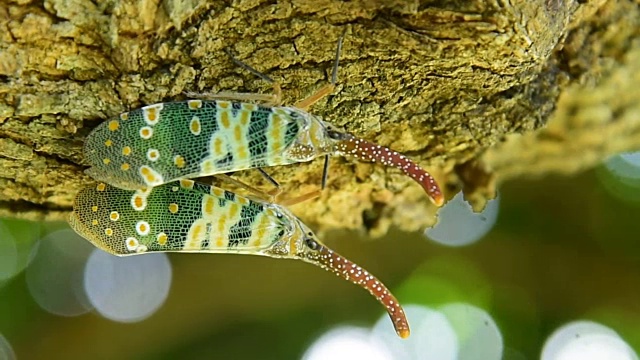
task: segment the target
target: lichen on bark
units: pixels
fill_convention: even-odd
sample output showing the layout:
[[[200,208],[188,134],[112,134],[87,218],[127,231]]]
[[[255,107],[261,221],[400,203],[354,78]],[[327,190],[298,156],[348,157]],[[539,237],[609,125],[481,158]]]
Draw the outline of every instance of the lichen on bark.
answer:
[[[336,41],[347,27],[337,90],[311,110],[342,129],[404,153],[430,170],[442,183],[449,197],[462,188],[477,208],[494,195],[498,182],[524,175],[577,171],[593,165],[612,152],[637,148],[640,140],[635,134],[640,95],[633,85],[638,80],[638,3],[630,0],[606,1],[411,1],[401,0],[355,1],[303,0],[281,1],[251,0],[222,1],[86,0],[12,0],[0,4],[0,91],[0,215],[52,220],[65,218],[76,191],[92,181],[83,173],[82,140],[94,125],[119,113],[151,103],[183,99],[186,91],[206,92],[231,91],[270,93],[270,85],[233,65],[222,49],[228,48],[240,59],[281,83],[285,103],[292,103],[312,93],[329,80]],[[418,230],[434,223],[436,211],[420,188],[396,170],[349,160],[333,159],[328,186],[320,199],[292,209],[317,229],[366,229],[373,235],[383,235],[392,224],[406,230]],[[268,170],[292,194],[318,188],[322,161]],[[242,181],[268,187],[254,170],[236,174]],[[603,129],[621,141],[614,146],[600,139]],[[561,161],[569,154],[571,164]]]

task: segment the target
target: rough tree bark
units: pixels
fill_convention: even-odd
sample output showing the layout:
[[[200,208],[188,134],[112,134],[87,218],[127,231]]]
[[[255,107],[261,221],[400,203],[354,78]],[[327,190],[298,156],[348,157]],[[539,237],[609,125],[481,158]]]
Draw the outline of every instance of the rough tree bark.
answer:
[[[314,112],[341,128],[409,155],[427,168],[444,184],[448,198],[463,187],[466,197],[478,208],[495,193],[496,183],[512,178],[558,171],[568,173],[588,168],[612,153],[640,147],[640,13],[638,0],[437,1],[383,0],[338,1],[322,0],[267,1],[263,0],[110,0],[1,0],[0,15],[0,216],[56,221],[65,218],[77,190],[93,181],[83,174],[82,139],[94,125],[121,112],[155,102],[183,99],[183,91],[214,92],[222,90],[269,92],[271,86],[236,67],[221,50],[228,46],[242,60],[281,82],[286,104],[303,98],[328,81],[337,37],[348,26],[336,92],[312,108]],[[317,228],[365,228],[373,235],[384,234],[390,225],[413,231],[435,223],[435,210],[421,189],[398,171],[336,158],[332,163],[328,189],[319,200],[294,207],[294,211]],[[323,165],[318,161],[307,165],[271,168],[272,175],[294,193],[317,189]],[[237,174],[243,181],[267,187],[255,170]]]

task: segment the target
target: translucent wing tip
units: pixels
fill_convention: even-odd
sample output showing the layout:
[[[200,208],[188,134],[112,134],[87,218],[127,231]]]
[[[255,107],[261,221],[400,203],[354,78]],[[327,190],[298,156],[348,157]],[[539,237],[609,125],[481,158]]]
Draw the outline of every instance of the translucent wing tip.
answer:
[[[127,190],[137,190],[142,188],[146,185],[133,183],[129,181],[124,181],[123,178],[116,176],[112,173],[98,167],[92,167],[83,171],[90,177],[97,181],[103,182],[116,187]]]
[[[76,233],[84,238],[98,248],[114,255],[120,256],[129,254],[123,242],[119,243],[105,235],[105,228],[109,227],[108,223],[109,219],[108,207],[110,191],[115,189],[105,184],[101,183],[100,184],[82,189],[76,196],[73,206],[73,211],[67,219],[70,226]],[[114,190],[121,191],[119,189]]]

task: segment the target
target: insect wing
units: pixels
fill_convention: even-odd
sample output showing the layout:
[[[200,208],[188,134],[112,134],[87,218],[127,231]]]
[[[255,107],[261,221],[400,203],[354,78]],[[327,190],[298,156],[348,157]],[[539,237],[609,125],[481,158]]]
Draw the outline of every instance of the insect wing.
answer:
[[[282,154],[295,139],[300,129],[298,115],[282,108],[273,108],[247,103],[224,101],[189,100],[180,102],[159,103],[121,114],[119,118],[109,120],[99,125],[86,139],[84,149],[85,156],[92,167],[86,171],[93,178],[121,188],[131,190],[160,185],[177,179],[197,177],[257,167],[286,164]]]
[[[151,251],[208,252],[218,252],[255,253],[269,246],[283,235],[289,226],[266,204],[253,201],[224,190],[187,180],[165,184],[146,192],[120,189],[103,183],[81,190],[75,199],[74,210],[69,220],[73,229],[99,248],[116,255],[129,255]]]

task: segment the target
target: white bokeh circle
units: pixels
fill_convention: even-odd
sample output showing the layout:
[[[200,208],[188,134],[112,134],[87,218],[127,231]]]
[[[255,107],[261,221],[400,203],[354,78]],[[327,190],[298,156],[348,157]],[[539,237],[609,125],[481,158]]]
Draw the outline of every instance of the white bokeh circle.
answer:
[[[117,257],[97,249],[89,257],[84,274],[84,285],[89,299],[98,313],[111,320],[125,323],[142,321],[157,311],[165,301],[168,296],[171,284],[172,272],[168,257],[164,253],[148,254],[125,257]]]

